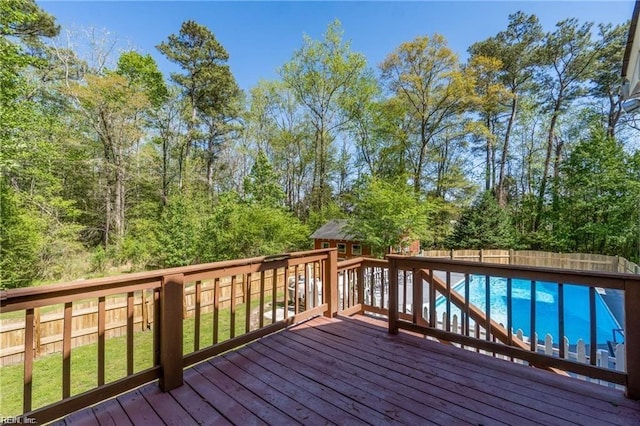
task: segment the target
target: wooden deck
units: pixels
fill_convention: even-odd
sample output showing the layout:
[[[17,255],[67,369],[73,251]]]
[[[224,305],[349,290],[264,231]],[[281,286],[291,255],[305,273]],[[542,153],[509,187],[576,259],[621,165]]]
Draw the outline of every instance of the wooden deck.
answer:
[[[387,323],[356,315],[356,317],[331,319],[318,317],[279,333],[263,338],[240,349],[210,360],[185,371],[185,385],[167,393],[162,393],[155,382],[93,407],[69,415],[57,424],[109,425],[270,424],[280,425],[295,424],[313,425],[320,424],[473,424],[477,425],[510,424],[521,426],[532,424],[640,425],[640,403],[626,399],[620,391],[485,356],[404,333],[394,336],[387,334]]]

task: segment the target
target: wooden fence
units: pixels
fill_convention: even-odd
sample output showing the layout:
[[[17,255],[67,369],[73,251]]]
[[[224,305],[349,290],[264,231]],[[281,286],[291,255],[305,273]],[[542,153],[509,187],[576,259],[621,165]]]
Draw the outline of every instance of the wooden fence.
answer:
[[[64,306],[58,305],[47,309],[46,314],[35,309],[34,318],[34,335],[35,345],[34,350],[37,357],[61,352],[63,347]],[[73,305],[71,348],[98,342],[98,301],[94,299],[79,302]],[[25,318],[3,319],[0,324],[0,367],[21,363],[24,359]],[[127,300],[126,295],[107,298],[105,305],[105,339],[126,335],[127,329]],[[153,323],[154,301],[151,289],[135,292],[133,308],[133,323],[135,331],[144,331],[151,330]],[[204,282],[201,296],[202,314],[213,312],[213,282]],[[193,316],[196,304],[195,284],[185,285],[184,318]],[[231,277],[224,277],[220,283],[220,308],[228,308],[231,304]],[[245,290],[244,276],[240,275],[235,278],[236,292],[236,304],[245,302]],[[259,276],[254,275],[251,281],[251,298],[259,297]],[[284,274],[281,270],[277,277],[277,292],[284,293]],[[266,298],[271,298],[271,289],[265,289]],[[266,271],[266,279],[271,280],[271,271]]]
[[[525,250],[526,251],[506,250],[433,250],[423,251],[422,255],[426,257],[443,257],[455,260],[477,261],[481,262],[503,264],[580,270],[591,271],[628,273],[640,274],[640,266],[622,257],[580,253],[560,253]]]
[[[338,307],[337,276],[337,249],[326,249],[246,259],[241,259],[46,286],[0,291],[0,308],[8,315],[24,314],[22,346],[24,350],[22,390],[11,388],[11,395],[22,399],[22,416],[38,423],[46,423],[157,379],[162,390],[166,392],[183,385],[183,369],[317,315],[336,316]],[[36,343],[36,312],[41,311],[40,326],[45,312],[60,304],[64,305],[62,324],[62,360],[53,369],[61,371],[60,399],[48,405],[33,397],[42,387],[34,387],[34,370],[42,371],[43,365],[34,362]],[[92,320],[73,314],[85,310],[91,317],[93,306],[84,307],[83,302],[97,298],[97,328],[87,328],[97,335],[95,386],[78,394],[72,386],[72,370],[76,369],[71,360],[73,335],[73,324],[81,331],[80,322]],[[120,364],[127,367],[124,377],[114,378],[107,375],[107,300],[115,313],[118,300],[125,293],[126,299],[125,354]],[[140,371],[134,357],[136,326],[134,311],[136,300],[140,306],[138,326],[152,320],[151,346],[140,349],[153,358],[151,366]],[[206,331],[212,342],[204,335],[202,324],[205,320],[212,326]],[[222,288],[229,287],[225,310]],[[193,321],[183,321],[191,312],[189,305],[193,305]],[[203,316],[207,309],[212,310],[211,319]],[[323,303],[315,296],[321,291]]]

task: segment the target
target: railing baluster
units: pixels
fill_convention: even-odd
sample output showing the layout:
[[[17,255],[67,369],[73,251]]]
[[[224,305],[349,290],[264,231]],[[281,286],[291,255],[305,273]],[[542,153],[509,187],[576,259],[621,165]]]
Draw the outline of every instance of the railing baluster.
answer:
[[[133,328],[134,324],[134,292],[128,292],[127,297],[127,328],[126,326],[127,340],[126,346],[127,354],[127,375],[133,375],[134,353],[134,332]]]
[[[64,306],[63,335],[63,350],[62,393],[62,398],[64,399],[70,397],[71,385],[71,344],[72,322],[72,302],[67,302]]]
[[[407,312],[407,291],[408,293],[407,286],[407,272],[406,270],[402,270],[403,280],[403,297],[402,312],[406,314]]]
[[[558,332],[559,358],[565,358],[565,347],[564,343],[565,335],[564,312],[564,288],[563,283],[557,283],[558,299]]]
[[[355,305],[356,293],[356,270],[355,268],[350,270],[349,292],[349,303],[348,307],[351,307]]]
[[[370,289],[369,287],[370,293],[370,298],[369,302],[371,306],[375,306],[375,301],[374,297],[375,293],[374,294],[375,280],[375,270],[374,266],[369,268],[370,276]]]
[[[194,330],[194,351],[198,351],[200,348],[201,324],[201,287],[202,283],[199,279],[195,284],[195,307]]]
[[[251,329],[251,282],[252,278],[251,277],[251,273],[246,273],[246,286],[244,291],[246,295],[245,316],[245,332],[248,333]]]
[[[590,364],[595,366],[597,362],[596,354],[597,356],[597,337],[596,332],[597,328],[596,315],[596,299],[595,288],[590,286],[589,289],[589,304],[590,326]]]
[[[220,279],[215,277],[214,282],[214,301],[213,324],[213,331],[212,329],[213,336],[212,340],[213,344],[217,344],[219,339],[219,319],[220,297],[221,292],[220,285]]]
[[[450,271],[446,271],[446,290],[447,294],[446,301],[446,318],[445,331],[452,331],[450,326],[451,322],[451,275]]]
[[[513,336],[512,330],[513,325],[512,298],[512,279],[507,277],[507,339],[508,345],[513,345]],[[513,361],[513,357],[511,357],[511,361]]]
[[[470,277],[468,273],[465,274],[465,336],[471,336],[470,329],[470,318],[469,314],[470,310]]]
[[[321,303],[319,300],[319,295],[320,287],[322,284],[321,280],[320,280],[318,275],[321,267],[320,262],[314,262],[314,271],[313,275],[314,289],[314,297],[313,306],[316,307]]]
[[[99,387],[105,383],[105,297],[103,296],[98,298],[98,376],[97,381]],[[156,318],[154,318],[154,338],[155,336],[155,331],[158,327],[157,326]],[[156,365],[155,359],[154,357],[154,365]]]
[[[491,309],[490,286],[490,276],[486,274],[485,279],[485,310],[486,316],[485,338],[488,342],[491,338],[490,336],[491,334],[491,323],[490,325],[491,317]]]
[[[276,322],[277,304],[277,269],[273,269],[271,270],[272,274],[272,321],[271,319],[272,324]]]
[[[229,338],[235,337],[236,315],[236,277],[234,274],[231,278],[231,292],[230,315],[230,323]]]
[[[298,271],[299,266],[295,265],[294,269],[293,286],[294,310],[295,314],[299,314],[299,301],[300,297],[298,293],[299,279],[298,280],[299,270]],[[289,284],[289,277],[286,277],[287,283],[287,287]],[[287,294],[288,292],[288,287],[287,289]]]
[[[536,326],[536,281],[532,279],[531,284],[531,288],[530,311],[530,351],[537,352]]]
[[[385,282],[387,281],[385,278],[385,269],[381,267],[380,275],[381,279],[380,280],[380,294],[381,306],[380,306],[383,310],[385,307],[385,296],[384,298],[385,290]]]
[[[423,295],[423,281],[420,277],[419,271],[415,268],[412,268],[412,306],[413,304],[412,314],[413,324],[424,325],[424,321],[422,317],[423,313],[422,307]]]
[[[309,285],[309,267],[306,263],[302,266],[304,269],[304,311],[309,310],[310,307],[313,306],[309,300],[310,296]]]
[[[364,288],[365,274],[363,265],[361,263],[357,270],[357,288],[358,292],[357,299],[356,303],[360,303],[361,307],[360,314],[364,313],[365,297]]]
[[[437,327],[436,300],[436,291],[434,283],[433,285],[434,280],[434,276],[433,269],[429,269],[429,275],[430,279],[429,288],[429,323],[430,327],[435,328]]]
[[[156,288],[153,292],[154,303],[153,324],[153,337],[154,359],[154,366],[159,366],[161,363],[161,310],[161,288]]]
[[[264,325],[264,317],[265,295],[265,271],[261,271],[260,274],[260,306],[259,311],[260,315],[259,322],[259,326],[261,329]]]
[[[34,308],[30,308],[26,310],[25,317],[24,352],[24,368],[23,391],[23,412],[26,413],[32,410],[32,375],[33,371],[34,345]]]
[[[288,281],[287,283],[289,272],[289,267],[285,265],[283,278],[284,286],[284,320],[288,319],[288,307],[289,303],[288,296]],[[297,282],[295,282],[294,287],[296,290],[294,294],[296,299],[298,298],[297,287],[298,286]]]
[[[398,315],[398,267],[396,259],[391,259],[389,263],[389,299],[388,330],[390,334],[398,334],[399,329],[397,325]]]

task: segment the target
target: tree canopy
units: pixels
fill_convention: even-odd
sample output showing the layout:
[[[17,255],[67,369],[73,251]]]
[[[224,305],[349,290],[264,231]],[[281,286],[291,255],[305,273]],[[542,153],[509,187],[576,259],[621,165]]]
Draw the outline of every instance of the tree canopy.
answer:
[[[119,48],[107,35],[86,31],[58,39],[59,25],[32,0],[0,0],[0,285],[10,288],[104,274],[268,254],[311,248],[310,234],[329,219],[346,218],[351,232],[381,256],[392,248],[420,238],[423,248],[521,248],[602,253],[640,261],[640,154],[634,117],[622,114],[618,94],[621,54],[629,24],[596,24],[567,18],[545,33],[537,17],[520,12],[510,15],[504,29],[468,47],[469,58],[463,62],[441,34],[420,34],[390,50],[381,63],[373,66],[351,44],[338,20],[329,23],[320,38],[304,36],[272,80],[263,80],[244,92],[239,88],[229,64],[232,55],[209,28],[193,20],[185,21],[149,52]],[[175,71],[166,77],[154,58],[163,57],[172,63]]]

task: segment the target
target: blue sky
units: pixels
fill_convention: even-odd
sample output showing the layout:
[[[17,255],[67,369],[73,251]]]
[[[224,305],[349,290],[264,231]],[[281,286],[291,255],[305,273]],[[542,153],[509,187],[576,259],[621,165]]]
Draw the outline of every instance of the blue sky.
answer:
[[[449,1],[395,2],[306,2],[128,1],[64,1],[44,0],[37,3],[45,10],[55,16],[64,29],[91,27],[103,28],[117,35],[123,45],[133,45],[142,53],[151,53],[165,74],[179,70],[167,61],[154,47],[172,34],[178,32],[182,22],[191,19],[207,26],[230,54],[229,64],[241,88],[248,90],[261,79],[273,79],[277,77],[277,68],[290,59],[294,51],[301,46],[303,33],[319,39],[329,23],[337,18],[342,22],[346,40],[351,40],[352,49],[365,54],[370,66],[375,68],[399,44],[421,35],[439,33],[444,35],[452,49],[465,59],[467,48],[473,43],[493,35],[507,27],[508,15],[519,10],[537,15],[546,30],[551,30],[557,21],[571,17],[586,21],[618,24],[630,19],[634,4],[633,0],[589,1]]]

